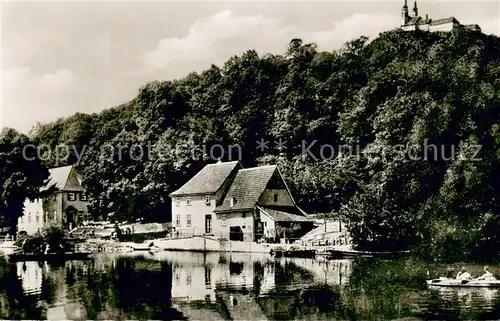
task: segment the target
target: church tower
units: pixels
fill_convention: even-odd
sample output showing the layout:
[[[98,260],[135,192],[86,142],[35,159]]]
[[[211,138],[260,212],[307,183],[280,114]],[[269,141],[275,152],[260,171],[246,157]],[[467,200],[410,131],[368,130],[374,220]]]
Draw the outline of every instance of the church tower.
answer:
[[[405,0],[404,7],[403,5],[402,12],[402,26],[407,25],[410,20],[410,18],[408,10],[407,0]]]
[[[418,12],[417,1],[415,0],[414,5],[413,11],[413,15],[414,17],[418,17]]]

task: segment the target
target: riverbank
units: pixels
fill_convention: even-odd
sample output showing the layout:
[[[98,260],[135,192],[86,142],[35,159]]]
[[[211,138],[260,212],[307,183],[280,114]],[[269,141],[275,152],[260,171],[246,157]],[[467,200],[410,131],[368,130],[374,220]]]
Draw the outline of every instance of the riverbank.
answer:
[[[80,245],[80,250],[84,250],[98,252],[121,252],[148,251],[152,252],[161,251],[212,252],[251,253],[258,253],[273,254],[278,256],[299,257],[309,257],[322,256],[329,257],[335,254],[338,256],[343,253],[347,253],[352,256],[357,252],[353,251],[350,245],[326,246],[307,246],[296,244],[287,244],[265,243],[220,240],[216,238],[208,236],[196,236],[191,237],[171,239],[167,238],[146,240],[143,242],[120,242],[111,240],[95,239],[90,239]]]

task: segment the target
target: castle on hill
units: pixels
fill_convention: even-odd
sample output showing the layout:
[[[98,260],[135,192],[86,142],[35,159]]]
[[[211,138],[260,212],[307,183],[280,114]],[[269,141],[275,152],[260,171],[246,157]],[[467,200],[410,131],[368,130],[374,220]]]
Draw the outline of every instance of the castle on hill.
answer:
[[[413,12],[411,17],[408,10],[407,0],[405,0],[405,3],[402,9],[402,20],[401,29],[408,31],[416,30],[431,31],[451,31],[455,29],[461,28],[469,30],[482,31],[478,24],[464,25],[459,22],[455,17],[451,17],[440,19],[430,19],[427,14],[424,18],[420,17],[418,11],[417,1],[415,0],[414,5]]]

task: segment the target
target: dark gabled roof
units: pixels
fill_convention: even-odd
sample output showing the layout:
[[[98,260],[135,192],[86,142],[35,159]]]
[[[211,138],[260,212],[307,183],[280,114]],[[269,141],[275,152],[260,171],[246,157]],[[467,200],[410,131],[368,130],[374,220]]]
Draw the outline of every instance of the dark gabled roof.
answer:
[[[295,207],[258,207],[269,216],[276,222],[312,222],[314,221],[305,216],[301,210]]]
[[[430,25],[438,25],[452,22],[454,23],[458,23],[458,20],[454,17],[450,17],[446,18],[433,20],[431,20]]]
[[[209,194],[216,193],[232,172],[237,166],[240,166],[238,161],[234,161],[232,162],[221,162],[207,165],[185,184],[177,190],[171,193],[170,196],[190,195],[201,194]]]
[[[409,20],[408,25],[413,25],[423,20],[422,19],[422,18],[418,16],[419,17],[413,17]]]
[[[264,191],[269,181],[272,177],[277,168],[276,165],[270,165],[266,166],[263,166],[239,170],[221,205],[215,208],[214,212],[232,211],[245,210],[254,208],[258,202],[260,197]],[[230,203],[234,197],[235,202],[232,207]]]
[[[480,31],[481,29],[479,25],[477,24],[468,24],[470,25],[465,25],[464,28],[470,30],[478,30]]]

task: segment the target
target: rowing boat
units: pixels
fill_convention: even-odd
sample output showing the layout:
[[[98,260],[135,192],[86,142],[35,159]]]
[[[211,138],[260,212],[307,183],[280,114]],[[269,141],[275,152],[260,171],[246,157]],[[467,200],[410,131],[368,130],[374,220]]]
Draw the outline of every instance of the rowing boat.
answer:
[[[426,280],[428,286],[451,287],[500,287],[500,280],[461,280],[445,278],[440,278],[438,279]]]

